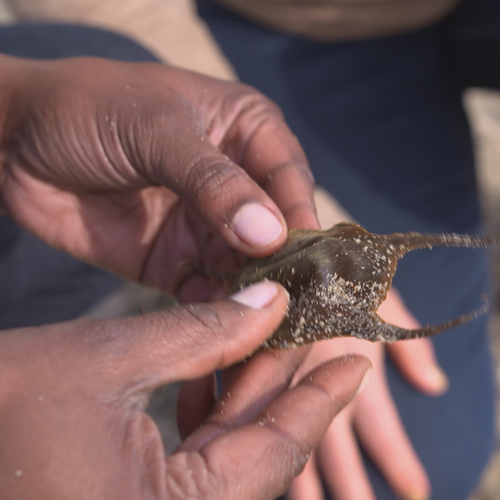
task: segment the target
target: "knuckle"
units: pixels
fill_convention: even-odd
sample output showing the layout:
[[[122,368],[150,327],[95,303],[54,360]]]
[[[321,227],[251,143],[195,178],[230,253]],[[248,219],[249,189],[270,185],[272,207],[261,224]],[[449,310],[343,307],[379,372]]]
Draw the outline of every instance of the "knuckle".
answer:
[[[281,464],[283,468],[282,476],[285,488],[289,485],[291,481],[303,471],[311,454],[303,452],[297,444],[293,443],[288,443],[281,452]]]
[[[245,117],[251,119],[256,128],[266,125],[276,125],[277,122],[282,123],[284,118],[281,108],[273,101],[254,89],[251,89],[240,101],[238,117]]]
[[[241,83],[233,92],[227,94],[227,99],[232,105],[227,107],[232,108],[229,123],[245,122],[253,125],[249,128],[255,128],[264,123],[283,123],[284,119],[284,115],[280,107],[273,101],[257,90],[250,86]]]
[[[224,206],[226,201],[234,191],[233,186],[240,181],[247,178],[245,173],[238,167],[228,161],[222,161],[219,156],[214,155],[213,157],[204,157],[197,160],[187,171],[185,183],[185,188],[195,205],[203,208]]]
[[[303,471],[310,455],[302,451],[299,445],[288,439],[282,439],[273,445],[266,448],[266,459],[272,466],[272,487],[268,488],[273,491],[269,498],[276,498],[288,488],[293,479]]]
[[[288,178],[293,178],[296,182],[300,183],[300,187],[302,190],[306,189],[309,196],[312,196],[314,185],[314,176],[307,162],[290,160],[276,165],[272,171],[265,177],[261,183],[266,190],[272,184],[281,184]]]
[[[207,462],[200,453],[192,452],[176,453],[167,459],[167,464],[165,486],[166,498],[174,500],[197,499],[202,499],[207,500],[211,498],[216,498],[216,493],[219,486],[215,480],[215,476],[209,468]]]
[[[185,313],[187,316],[191,326],[200,329],[212,332],[221,330],[225,330],[224,324],[219,314],[214,308],[200,305],[190,305],[185,308]]]

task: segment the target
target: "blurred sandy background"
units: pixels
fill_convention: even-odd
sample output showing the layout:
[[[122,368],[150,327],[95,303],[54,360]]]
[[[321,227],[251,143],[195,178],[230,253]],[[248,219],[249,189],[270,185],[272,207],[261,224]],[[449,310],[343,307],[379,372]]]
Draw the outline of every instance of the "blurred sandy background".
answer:
[[[190,0],[138,0],[127,2],[115,0],[0,0],[0,23],[10,23],[18,20],[80,22],[104,27],[121,32],[135,38],[162,58],[174,64],[207,73],[217,77],[232,78],[233,72],[213,41],[206,27],[197,20]],[[477,144],[478,176],[483,196],[483,206],[489,230],[500,232],[500,93],[472,89],[465,97]],[[121,292],[116,294],[90,314],[94,316],[137,314],[137,302],[146,310],[164,307],[169,301],[156,292],[133,285],[127,285]],[[176,387],[160,391],[155,396],[150,410],[157,420],[170,450],[177,442],[174,419]],[[500,496],[500,441],[497,437],[496,451],[477,491],[470,500],[498,500]],[[491,325],[491,337],[497,361],[497,385],[500,389],[500,295],[498,291],[500,282],[500,246],[492,251],[493,277],[497,291],[497,298],[493,305],[495,310]],[[327,218],[332,209],[325,197],[320,197],[319,208],[322,215]],[[497,388],[498,412],[497,433],[500,437],[500,390]]]

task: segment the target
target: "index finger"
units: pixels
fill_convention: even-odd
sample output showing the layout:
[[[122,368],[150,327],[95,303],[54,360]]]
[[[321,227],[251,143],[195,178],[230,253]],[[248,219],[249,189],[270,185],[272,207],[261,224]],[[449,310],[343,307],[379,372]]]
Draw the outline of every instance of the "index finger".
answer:
[[[313,195],[314,185],[314,179],[304,152],[299,142],[287,125],[278,106],[263,96],[258,96],[261,102],[255,105],[253,111],[241,114],[234,124],[235,144],[241,148],[236,159],[255,181],[260,185],[279,207],[285,218],[289,227],[319,228]]]

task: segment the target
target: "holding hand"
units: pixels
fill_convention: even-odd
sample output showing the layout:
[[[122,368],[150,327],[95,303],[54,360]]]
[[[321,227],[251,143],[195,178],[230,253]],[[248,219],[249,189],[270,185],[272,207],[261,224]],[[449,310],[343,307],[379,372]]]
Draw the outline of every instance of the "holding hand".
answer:
[[[254,399],[252,410],[242,408],[240,404],[253,389],[247,373],[254,372],[260,356],[253,358],[234,381],[232,396],[227,398],[227,416],[217,410],[170,457],[165,457],[158,429],[144,411],[153,388],[181,379],[193,379],[235,363],[257,347],[281,321],[286,307],[286,295],[278,284],[263,282],[236,294],[233,299],[208,305],[185,306],[140,317],[110,320],[83,320],[40,327],[6,331],[0,337],[0,426],[2,430],[2,453],[0,457],[0,479],[3,500],[34,498],[41,500],[84,499],[193,498],[236,499],[273,498],[284,490],[294,475],[299,472],[333,417],[353,396],[370,364],[365,358],[353,356],[325,364],[306,377],[292,389],[278,389],[271,383],[267,398]],[[290,379],[294,371],[290,365],[284,377]]]
[[[300,145],[286,126],[277,107],[259,93],[245,85],[221,81],[186,71],[155,64],[122,63],[93,59],[78,59],[55,61],[31,61],[0,57],[4,100],[0,102],[0,155],[3,165],[0,180],[0,190],[3,206],[19,224],[54,247],[65,250],[74,256],[128,278],[178,294],[183,300],[198,301],[214,296],[214,285],[200,270],[221,271],[235,260],[234,249],[252,256],[268,255],[279,248],[286,239],[287,226],[317,227],[312,194],[312,178]]]
[[[373,376],[366,388],[332,423],[314,455],[314,459],[309,462],[304,471],[294,482],[288,494],[289,500],[320,500],[324,499],[320,474],[330,492],[337,500],[375,500],[375,496],[363,462],[358,443],[371,458],[398,497],[411,500],[424,500],[430,497],[430,484],[426,473],[406,433],[388,385],[385,370],[385,348],[383,344],[348,338],[329,340],[313,347],[305,363],[301,368],[300,374],[328,358],[341,355],[346,352],[354,352],[368,357],[373,362]],[[447,388],[447,380],[436,361],[432,344],[428,338],[408,341],[402,341],[387,345],[387,349],[403,376],[417,389],[431,396],[441,395]],[[419,328],[419,324],[407,309],[397,291],[392,289],[378,311],[385,321],[407,328]]]

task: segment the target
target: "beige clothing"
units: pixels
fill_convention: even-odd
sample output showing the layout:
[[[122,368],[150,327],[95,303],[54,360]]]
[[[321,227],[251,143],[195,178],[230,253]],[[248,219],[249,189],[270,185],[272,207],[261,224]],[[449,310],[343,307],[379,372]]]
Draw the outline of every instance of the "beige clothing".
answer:
[[[163,59],[174,65],[208,74],[219,78],[234,79],[234,72],[216,44],[207,28],[196,15],[192,0],[3,0],[15,16],[22,20],[72,22],[81,23],[113,30],[135,39]]]
[[[390,35],[418,30],[444,17],[454,9],[460,0],[215,0],[248,18],[268,27],[317,40],[334,41],[360,39]]]

